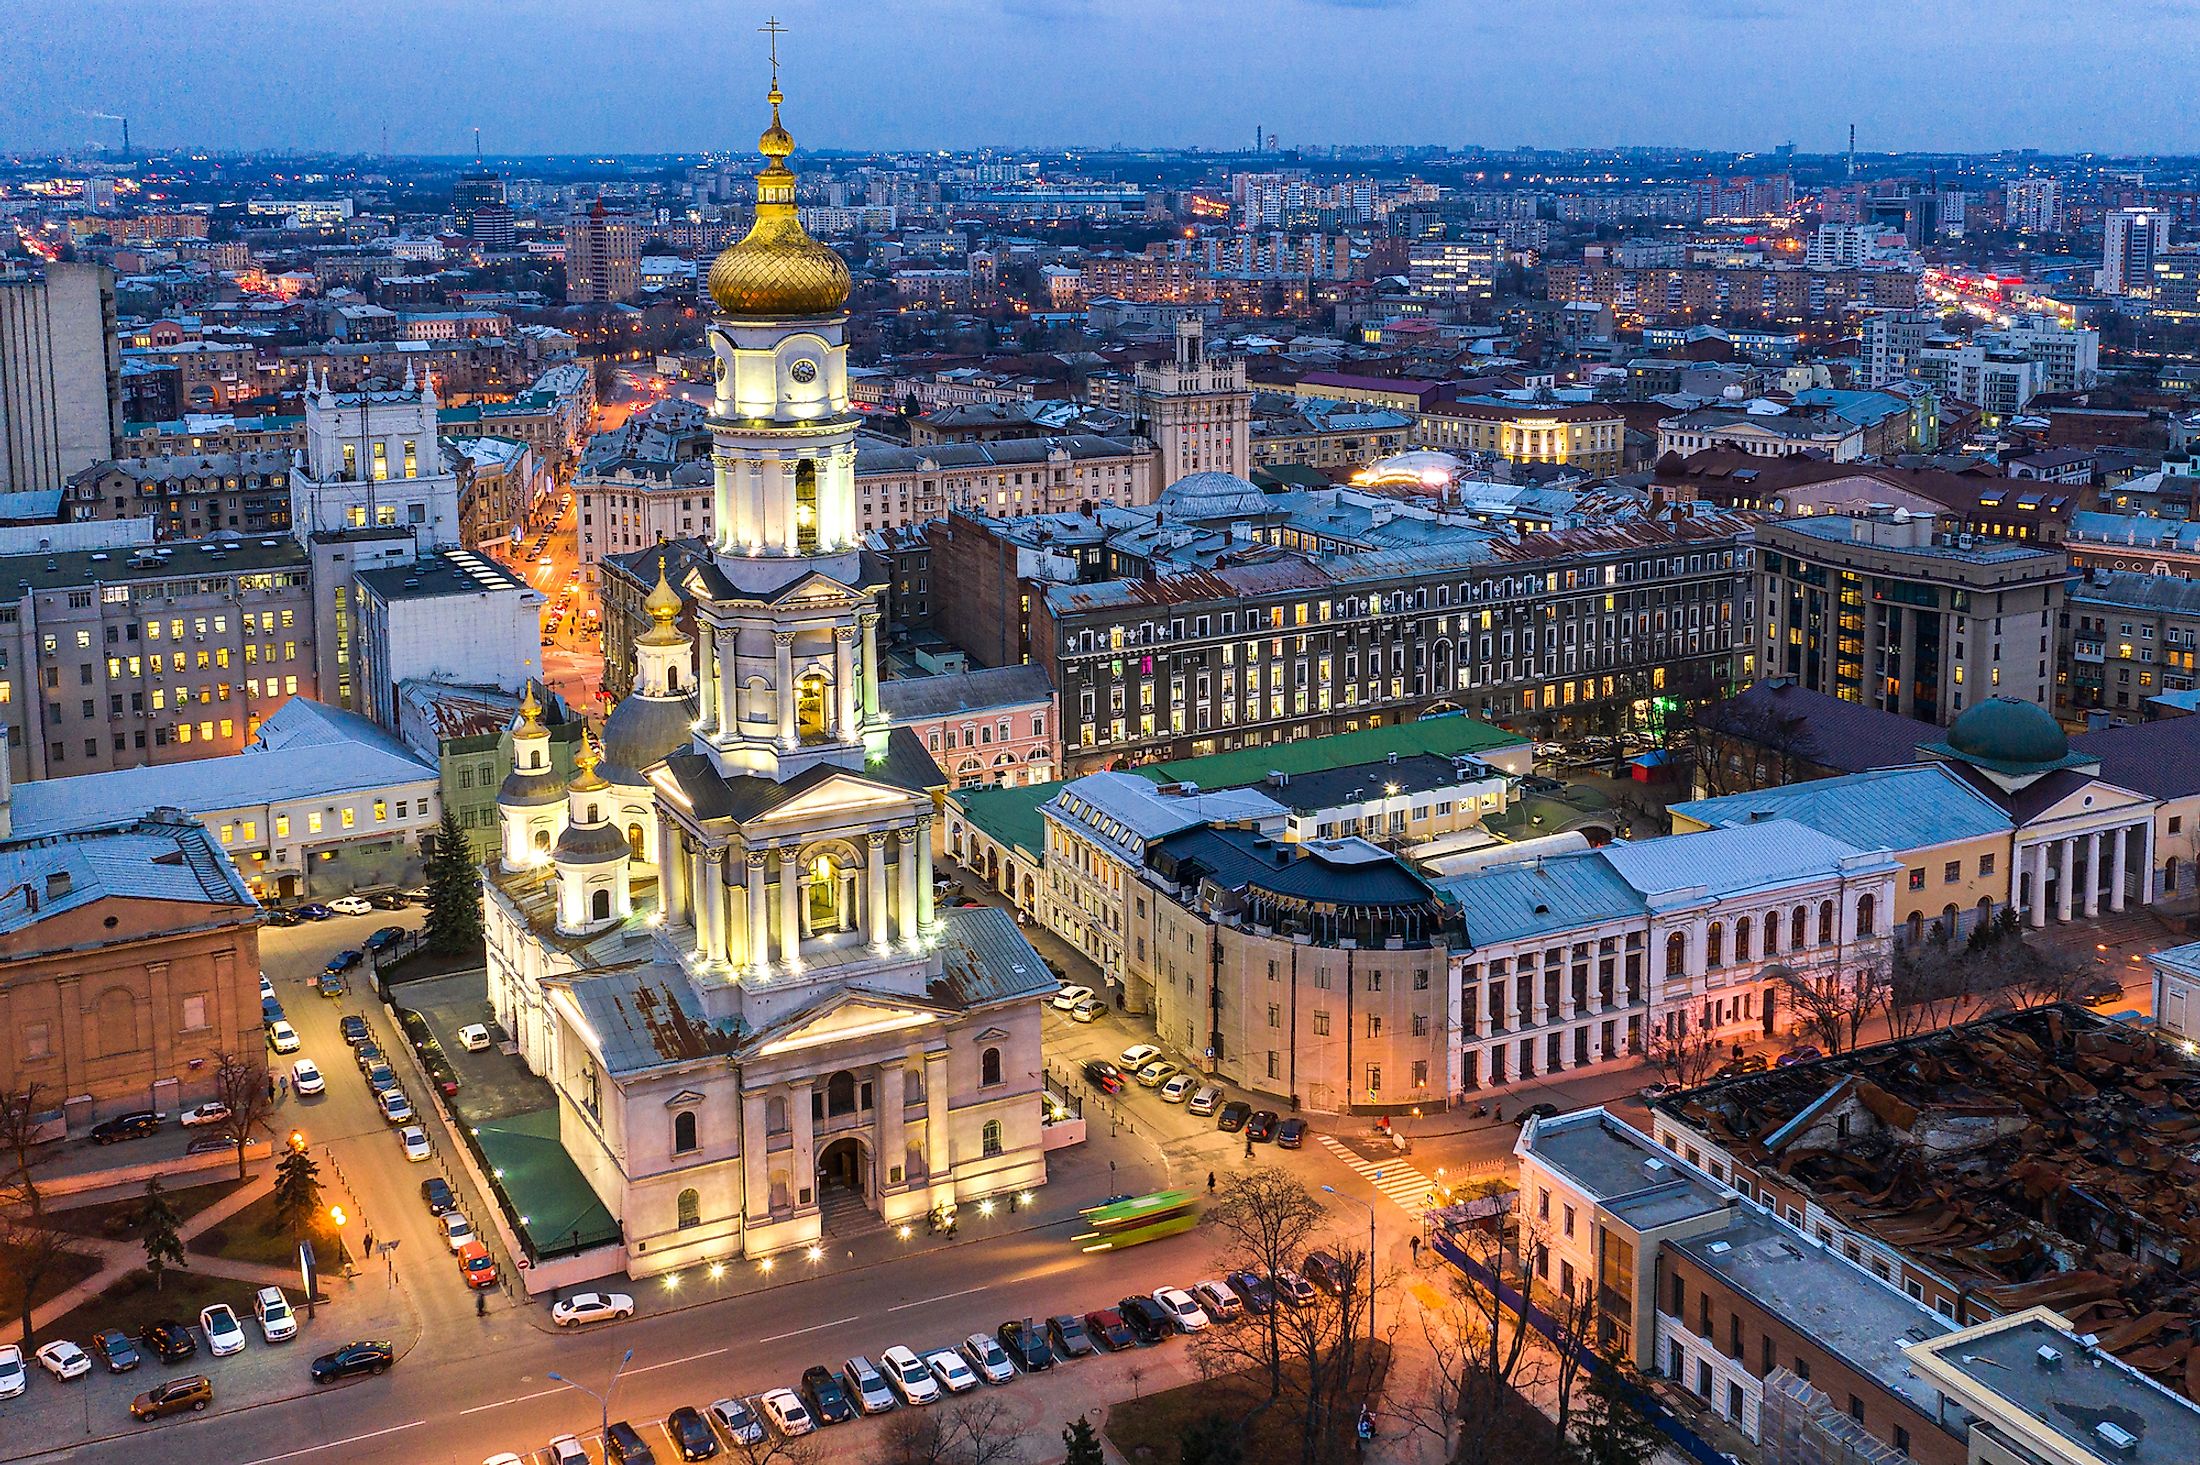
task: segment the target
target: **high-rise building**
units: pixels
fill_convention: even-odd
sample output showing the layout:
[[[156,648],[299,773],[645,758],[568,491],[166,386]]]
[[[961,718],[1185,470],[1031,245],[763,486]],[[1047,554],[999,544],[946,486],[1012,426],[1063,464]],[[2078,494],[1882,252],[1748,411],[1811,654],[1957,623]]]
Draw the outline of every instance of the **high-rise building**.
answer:
[[[0,276],[0,493],[59,489],[79,470],[119,456],[123,425],[120,356],[113,273],[104,266],[54,262],[37,275]]]
[[[1877,388],[1915,374],[1920,353],[1941,328],[1941,318],[1935,310],[1915,309],[1883,311],[1865,317],[1861,326],[1861,354],[1864,364],[1864,387]]]
[[[1159,449],[1159,482],[1165,486],[1195,472],[1218,472],[1244,478],[1250,470],[1251,429],[1250,424],[1251,394],[1243,361],[1216,362],[1205,354],[1202,319],[1189,315],[1177,323],[1175,356],[1168,361],[1138,368],[1137,389],[1148,433]]]
[[[567,226],[565,263],[568,301],[577,304],[611,304],[629,302],[639,294],[639,231],[634,220],[609,214],[599,198],[585,213],[573,217]]]
[[[2034,177],[2011,181],[2005,192],[2005,225],[2008,229],[2034,233],[2061,233],[2064,223],[2058,180],[2050,177]]]
[[[2098,286],[2104,295],[2143,296],[2152,288],[2152,257],[2168,250],[2170,243],[2170,215],[2146,209],[2117,209],[2106,214],[2103,227],[2104,251]]]
[[[502,177],[484,168],[478,167],[459,176],[454,184],[452,212],[461,230],[470,232],[480,210],[486,206],[506,204],[506,193]]]
[[[1477,234],[1452,239],[1417,242],[1409,246],[1408,281],[1412,294],[1422,299],[1447,302],[1464,311],[1484,316],[1494,303],[1496,280],[1506,261],[1506,245],[1497,235]]]

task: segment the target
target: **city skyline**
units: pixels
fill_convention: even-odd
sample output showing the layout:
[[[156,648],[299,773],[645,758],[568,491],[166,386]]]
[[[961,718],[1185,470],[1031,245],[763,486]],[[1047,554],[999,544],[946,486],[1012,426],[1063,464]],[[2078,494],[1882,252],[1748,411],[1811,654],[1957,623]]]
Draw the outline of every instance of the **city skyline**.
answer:
[[[961,6],[906,0],[855,13],[807,0],[783,3],[790,129],[810,149],[1240,146],[1263,128],[1285,145],[1665,146],[1749,152],[1793,140],[1802,152],[1840,151],[1853,121],[1863,151],[2200,153],[2200,127],[2168,104],[2200,34],[2200,10],[2179,0],[2127,6],[2096,24],[2097,46],[2010,81],[2008,39],[2047,31],[2063,15],[2040,0],[2011,0],[1990,30],[1953,3],[1900,6],[1885,0],[1810,15],[1758,0],[1544,4],[1455,19],[1441,0],[1214,0],[1172,9],[1152,0],[993,0]],[[39,153],[113,140],[117,115],[130,117],[135,146],[456,156],[470,151],[473,127],[499,155],[746,151],[765,69],[762,5],[715,17],[659,0],[607,11],[571,0],[538,0],[496,9],[424,0],[343,16],[344,46],[269,44],[323,34],[315,9],[254,0],[148,8],[124,0],[30,5],[0,47],[0,71],[16,81],[0,104],[0,148]],[[1889,25],[1935,39],[1932,49],[1888,49]],[[1699,64],[1722,61],[1713,87]]]

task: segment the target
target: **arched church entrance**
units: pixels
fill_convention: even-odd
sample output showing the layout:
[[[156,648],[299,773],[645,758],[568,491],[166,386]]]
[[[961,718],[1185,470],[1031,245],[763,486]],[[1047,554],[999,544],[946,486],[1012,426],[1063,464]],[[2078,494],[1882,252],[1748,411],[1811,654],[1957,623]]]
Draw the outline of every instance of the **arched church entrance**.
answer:
[[[819,1152],[817,1164],[820,1202],[827,1202],[835,1192],[868,1199],[870,1186],[869,1157],[863,1142],[856,1137],[848,1136],[833,1140]]]

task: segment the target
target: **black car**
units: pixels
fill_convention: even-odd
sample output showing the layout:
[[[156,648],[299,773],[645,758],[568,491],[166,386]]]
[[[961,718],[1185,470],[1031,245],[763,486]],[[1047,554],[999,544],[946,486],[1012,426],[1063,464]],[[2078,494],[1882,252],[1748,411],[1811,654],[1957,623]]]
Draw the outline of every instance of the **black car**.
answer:
[[[391,1067],[386,1063],[377,1063],[365,1070],[365,1076],[371,1090],[375,1095],[401,1086]]]
[[[1117,1309],[1125,1323],[1141,1344],[1154,1344],[1168,1336],[1173,1327],[1168,1314],[1152,1298],[1141,1295],[1132,1295],[1119,1302]]]
[[[1081,1319],[1074,1315],[1060,1315],[1049,1320],[1047,1330],[1054,1352],[1066,1360],[1093,1355],[1097,1350]]]
[[[95,1334],[91,1342],[91,1353],[103,1361],[109,1372],[114,1373],[129,1371],[137,1367],[141,1361],[137,1348],[127,1334],[117,1329],[108,1329]]]
[[[1309,1127],[1306,1120],[1292,1116],[1281,1121],[1276,1130],[1275,1141],[1280,1149],[1301,1149]]]
[[[1102,1060],[1095,1059],[1086,1061],[1082,1068],[1083,1075],[1092,1085],[1111,1095],[1122,1090],[1124,1082],[1122,1074],[1114,1065]]]
[[[363,1016],[356,1014],[347,1014],[340,1020],[340,1032],[347,1044],[354,1046],[370,1041],[370,1031]]]
[[[369,898],[372,905],[377,908],[392,911],[405,909],[409,903],[402,893],[392,891],[379,893]]]
[[[262,914],[266,924],[276,927],[292,927],[299,924],[299,918],[290,910],[279,908],[266,908]]]
[[[330,957],[323,968],[325,972],[337,974],[347,972],[357,966],[364,960],[363,953],[357,949],[344,949]]]
[[[138,1340],[144,1349],[165,1364],[180,1362],[196,1354],[198,1346],[187,1325],[173,1320],[161,1320],[146,1324],[141,1329]]]
[[[89,1133],[91,1143],[102,1145],[139,1138],[155,1133],[160,1129],[163,1116],[151,1111],[139,1111],[121,1115],[96,1125]]]
[[[364,943],[365,948],[370,951],[379,952],[403,940],[406,934],[405,929],[395,926],[386,926],[378,929],[369,936]]]
[[[335,912],[328,906],[317,902],[312,902],[293,907],[293,913],[297,918],[307,921],[320,921],[332,918]]]
[[[1246,1125],[1245,1131],[1250,1139],[1261,1142],[1266,1142],[1274,1138],[1279,1119],[1278,1115],[1273,1111],[1261,1110],[1251,1115]]]
[[[356,1063],[363,1074],[386,1062],[386,1056],[371,1037],[357,1044],[354,1049]]]
[[[720,1445],[707,1420],[693,1406],[681,1406],[668,1415],[664,1422],[666,1433],[684,1461],[699,1461],[713,1458],[720,1453]]]
[[[1250,1105],[1242,1101],[1230,1101],[1222,1106],[1216,1117],[1217,1129],[1226,1132],[1235,1132],[1243,1128],[1252,1114]]]
[[[1249,1314],[1259,1315],[1268,1313],[1274,1306],[1274,1292],[1266,1278],[1248,1270],[1229,1272],[1224,1280],[1240,1298]]]
[[[268,1025],[286,1018],[286,1012],[276,997],[264,997],[262,1002],[263,1012],[263,1025]]]
[[[1531,1119],[1541,1119],[1553,1117],[1559,1113],[1558,1106],[1547,1101],[1523,1107],[1515,1116],[1515,1122],[1523,1126]]]
[[[1047,1370],[1055,1360],[1045,1331],[1031,1319],[1005,1321],[996,1332],[996,1339],[1017,1367],[1026,1373]]]
[[[388,1370],[395,1361],[393,1344],[385,1341],[361,1341],[351,1343],[315,1358],[311,1365],[311,1379],[315,1384],[327,1383],[363,1374],[378,1375]]]
[[[434,1216],[440,1216],[458,1209],[458,1203],[448,1183],[442,1176],[432,1176],[420,1183],[420,1194]]]
[[[822,1365],[812,1365],[801,1374],[799,1392],[820,1424],[845,1422],[856,1417],[857,1412],[838,1375]]]
[[[1089,1337],[1109,1351],[1118,1351],[1137,1346],[1137,1339],[1117,1309],[1100,1309],[1086,1314],[1084,1320]]]
[[[1333,1296],[1342,1296],[1346,1287],[1350,1284],[1350,1273],[1344,1263],[1334,1255],[1324,1250],[1317,1250],[1307,1253],[1302,1273],[1317,1287]]]

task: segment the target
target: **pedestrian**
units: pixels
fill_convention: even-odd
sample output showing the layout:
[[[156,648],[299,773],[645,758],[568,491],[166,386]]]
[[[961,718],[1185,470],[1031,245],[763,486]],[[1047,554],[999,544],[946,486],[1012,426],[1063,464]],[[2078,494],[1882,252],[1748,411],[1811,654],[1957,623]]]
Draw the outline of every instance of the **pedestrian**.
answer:
[[[1503,1104],[1499,1102],[1493,1105],[1493,1119],[1497,1122],[1502,1122],[1503,1118]]]
[[[1245,1136],[1244,1149],[1245,1158],[1251,1159],[1253,1155],[1253,1139],[1249,1133]]]
[[[1414,1265],[1418,1266],[1418,1259],[1421,1246],[1421,1238],[1416,1234],[1409,1239],[1409,1243],[1412,1260]]]
[[[268,1096],[271,1103],[275,1100],[277,1093],[276,1079],[271,1075],[268,1080]]]
[[[1216,1190],[1216,1175],[1211,1169],[1207,1177],[1207,1189],[1211,1195]]]
[[[365,1253],[371,1256],[374,1249],[374,1237],[372,1232],[366,1232],[363,1238],[363,1245]]]
[[[475,1297],[477,1318],[486,1317],[486,1299],[485,1294],[477,1292]]]

